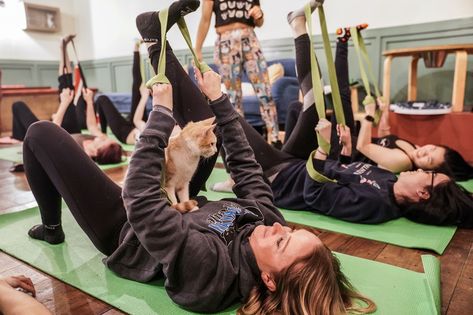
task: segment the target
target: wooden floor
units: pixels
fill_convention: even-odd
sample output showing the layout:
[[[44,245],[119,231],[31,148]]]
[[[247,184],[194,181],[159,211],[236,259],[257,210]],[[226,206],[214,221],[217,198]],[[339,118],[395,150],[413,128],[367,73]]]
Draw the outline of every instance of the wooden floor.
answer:
[[[76,289],[0,251],[0,276],[24,274],[32,278],[38,292],[37,299],[55,314],[123,314],[119,310]],[[442,307],[442,314],[454,315],[459,314],[473,314],[473,231],[469,230],[459,229],[445,252],[441,257]],[[433,254],[427,251],[409,249],[331,232],[315,231],[328,247],[335,251],[397,266],[415,271],[422,272],[421,254]],[[13,163],[0,160],[0,214],[21,210],[35,203],[23,173],[11,173],[7,170]],[[127,168],[117,168],[106,172],[116,182],[122,182]],[[26,233],[26,231],[18,231],[18,233]]]

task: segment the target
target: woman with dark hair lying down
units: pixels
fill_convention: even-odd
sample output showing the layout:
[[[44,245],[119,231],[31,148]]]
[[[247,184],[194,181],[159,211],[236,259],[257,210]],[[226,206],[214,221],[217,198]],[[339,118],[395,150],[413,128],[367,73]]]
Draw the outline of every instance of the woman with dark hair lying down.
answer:
[[[297,210],[307,210],[314,211],[348,221],[362,223],[379,223],[404,216],[418,222],[437,225],[457,225],[463,227],[473,227],[473,199],[470,194],[460,187],[449,177],[442,173],[418,171],[404,172],[397,178],[393,173],[372,165],[361,162],[351,163],[351,138],[348,131],[354,128],[353,116],[347,115],[347,127],[338,126],[339,138],[331,137],[330,123],[325,120],[318,120],[313,97],[311,98],[312,89],[310,77],[310,42],[306,31],[303,10],[290,13],[288,17],[295,34],[296,62],[298,76],[304,98],[306,102],[291,135],[280,152],[264,144],[264,140],[249,128],[244,128],[246,135],[265,174],[270,179],[276,206]],[[345,114],[351,112],[350,93],[348,83],[347,44],[337,42],[336,69]],[[332,152],[327,152],[318,145],[314,129],[317,124],[316,130],[330,143],[342,144],[341,150],[337,151],[336,145],[332,145]],[[327,158],[329,154],[337,160],[340,154],[340,162]]]
[[[353,155],[354,160],[372,164],[395,173],[419,169],[436,171],[448,174],[458,181],[473,179],[473,167],[464,160],[460,153],[444,145],[436,145],[430,144],[419,146],[390,133],[389,116],[389,106],[381,99],[377,99],[378,103],[382,113],[378,128],[378,137],[372,137],[372,130],[375,112],[375,104],[369,104],[365,106],[366,118],[361,121],[361,126],[356,143],[356,151]],[[337,47],[341,47],[336,51],[342,51],[337,57],[340,63],[348,57],[347,42],[351,36],[349,28],[338,28]],[[285,129],[287,139],[292,132],[294,124],[303,107],[302,103],[292,103],[288,109],[288,123]],[[352,109],[347,107],[345,111],[345,117],[351,121],[354,119]],[[338,77],[339,84],[345,84],[348,88],[348,72],[347,75]],[[312,126],[307,126],[306,134],[315,137],[314,128],[315,122]],[[368,26],[364,24],[356,26],[359,32]],[[293,27],[301,28],[297,21]],[[344,98],[350,99],[350,94],[346,94]],[[348,63],[344,61],[343,62],[348,70]],[[311,63],[308,59],[305,63]]]
[[[350,312],[367,313],[376,310],[373,302],[356,292],[342,273],[338,261],[321,241],[311,231],[290,229],[273,203],[272,193],[246,139],[239,122],[241,118],[220,89],[220,75],[210,71],[202,75],[196,71],[201,92],[187,75],[170,48],[167,51],[166,75],[172,84],[153,85],[153,108],[132,157],[123,190],[95,167],[73,143],[67,133],[56,126],[46,122],[35,123],[29,130],[24,143],[24,154],[27,177],[41,212],[42,224],[34,227],[28,232],[31,237],[54,244],[64,241],[64,233],[61,226],[61,195],[84,231],[99,251],[108,256],[104,261],[107,266],[121,277],[146,282],[164,276],[166,290],[173,301],[184,308],[198,312],[213,312],[222,310],[237,302],[247,303],[239,309],[239,314],[340,314]],[[200,199],[199,210],[184,215],[172,208],[160,184],[165,147],[176,122],[185,124],[185,119],[205,119],[215,114],[231,174],[235,181],[236,198],[208,202]],[[151,62],[156,70],[160,51],[160,29],[156,11],[137,16],[137,26],[142,36],[159,42],[149,47]],[[170,5],[168,28],[183,15],[198,8],[199,2],[194,0],[180,0]],[[79,164],[63,157],[69,152],[83,156],[84,162]],[[359,306],[353,299],[362,299],[367,307]],[[201,188],[200,183],[193,182],[191,191]]]

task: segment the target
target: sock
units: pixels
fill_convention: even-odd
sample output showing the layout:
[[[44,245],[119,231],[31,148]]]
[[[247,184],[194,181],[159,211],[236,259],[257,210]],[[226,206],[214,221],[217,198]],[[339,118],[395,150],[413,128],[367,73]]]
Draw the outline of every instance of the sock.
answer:
[[[290,24],[294,19],[295,18],[299,16],[305,16],[305,4],[304,6],[296,10],[289,13],[287,17],[288,23]],[[323,5],[324,1],[325,0],[310,0],[309,3],[311,8],[311,12],[312,12],[318,7]]]
[[[45,241],[51,244],[58,244],[64,242],[65,236],[61,224],[53,225],[46,225],[40,224],[34,226],[28,231],[28,235],[32,238],[39,240]]]
[[[337,38],[338,41],[344,43],[348,41],[349,40],[351,36],[350,27],[346,27],[342,28],[339,28],[336,30]],[[368,24],[364,23],[356,26],[358,32],[368,27]]]
[[[136,20],[136,24],[137,28],[141,35],[144,41],[153,42],[160,41],[161,31],[159,20],[159,14],[157,10],[153,12],[146,12],[141,14],[137,16]],[[189,13],[194,11],[198,8],[200,4],[200,0],[180,0],[171,4],[168,11],[167,31],[182,17]]]

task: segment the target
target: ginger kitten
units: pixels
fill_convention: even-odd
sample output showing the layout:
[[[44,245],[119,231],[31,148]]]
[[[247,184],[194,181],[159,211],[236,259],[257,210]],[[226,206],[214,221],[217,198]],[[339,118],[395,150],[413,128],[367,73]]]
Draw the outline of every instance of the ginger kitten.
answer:
[[[215,117],[197,122],[189,122],[177,135],[170,138],[168,146],[165,152],[166,159],[165,172],[165,189],[172,204],[172,206],[182,213],[185,213],[192,210],[198,210],[196,200],[189,200],[189,183],[196,170],[201,157],[208,158],[214,155],[217,151],[216,143],[217,138],[214,132],[215,124],[213,124]]]

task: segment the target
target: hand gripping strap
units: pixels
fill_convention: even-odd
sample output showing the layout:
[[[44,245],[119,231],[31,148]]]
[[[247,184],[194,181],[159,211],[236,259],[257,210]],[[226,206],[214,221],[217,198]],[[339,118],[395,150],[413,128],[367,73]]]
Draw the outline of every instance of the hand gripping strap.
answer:
[[[320,183],[324,183],[331,182],[335,183],[338,181],[329,178],[319,172],[314,168],[312,159],[315,154],[317,150],[313,150],[315,151],[312,151],[306,163],[306,168],[309,175],[313,180]]]

